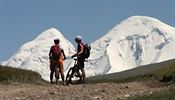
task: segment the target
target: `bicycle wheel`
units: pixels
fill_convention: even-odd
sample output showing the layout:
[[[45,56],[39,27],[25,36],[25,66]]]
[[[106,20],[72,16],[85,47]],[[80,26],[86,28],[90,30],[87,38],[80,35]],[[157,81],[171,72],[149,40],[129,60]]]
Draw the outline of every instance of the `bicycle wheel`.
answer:
[[[81,75],[78,68],[76,67],[78,66],[73,66],[75,67],[71,67],[68,72],[66,76],[66,80],[67,84],[66,82],[67,85],[71,83],[72,84],[80,83],[79,82],[81,78]],[[78,81],[77,82],[77,80],[78,80]]]
[[[67,84],[71,83],[72,79],[71,81],[71,76],[73,67],[71,67],[68,72],[66,76],[66,80]]]

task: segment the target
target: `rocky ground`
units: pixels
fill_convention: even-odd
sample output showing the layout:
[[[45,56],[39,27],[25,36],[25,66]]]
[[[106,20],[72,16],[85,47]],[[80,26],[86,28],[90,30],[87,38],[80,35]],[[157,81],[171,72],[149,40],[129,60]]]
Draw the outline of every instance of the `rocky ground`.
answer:
[[[134,81],[136,82],[122,83],[105,83],[91,84],[81,85],[83,84],[76,85],[72,85],[64,86],[60,84],[56,85],[53,84],[41,85],[28,84],[16,83],[5,85],[0,84],[0,99],[3,100],[113,100],[126,99],[129,97],[138,95],[151,94],[155,92],[159,92],[159,91],[167,89],[168,87],[159,82],[155,81],[149,81],[143,82]]]

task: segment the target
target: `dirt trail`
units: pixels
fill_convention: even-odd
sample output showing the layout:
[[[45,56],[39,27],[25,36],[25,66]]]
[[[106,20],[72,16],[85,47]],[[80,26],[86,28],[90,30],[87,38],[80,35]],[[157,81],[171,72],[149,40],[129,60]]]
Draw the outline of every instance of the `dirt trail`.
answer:
[[[153,92],[157,92],[163,90],[167,88],[167,86],[164,86],[160,83],[156,81],[139,82],[135,81],[137,82],[123,83],[109,83],[89,84],[84,85],[86,86],[80,85],[68,85],[70,86],[56,85],[51,84],[47,85],[37,85],[27,84],[15,83],[8,85],[4,85],[0,84],[0,99],[3,100],[112,100],[125,99],[129,97],[137,95],[152,94]]]

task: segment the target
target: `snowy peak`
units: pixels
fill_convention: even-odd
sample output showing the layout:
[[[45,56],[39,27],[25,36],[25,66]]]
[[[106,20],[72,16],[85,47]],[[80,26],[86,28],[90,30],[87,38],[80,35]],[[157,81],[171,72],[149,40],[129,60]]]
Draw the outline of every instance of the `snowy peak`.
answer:
[[[66,39],[60,31],[55,28],[51,28],[43,32],[38,36],[34,39],[34,41],[38,41],[41,42],[41,41],[49,43],[51,45],[55,44],[54,43],[53,41],[55,38],[59,38],[60,40],[60,46],[64,49],[66,54],[73,53],[75,49],[74,48],[72,44]]]
[[[57,29],[53,28],[52,28],[43,32],[32,41],[29,42],[24,44],[9,60],[2,63],[4,65],[10,66],[14,67],[27,69],[39,72],[42,76],[44,79],[48,80],[49,78],[49,70],[50,72],[49,65],[49,56],[48,58],[49,51],[51,46],[54,45],[54,41],[52,41],[56,38],[59,38],[60,40],[60,46],[63,48],[66,55],[66,56],[70,56],[73,52],[74,53],[75,48],[73,46]],[[66,64],[72,63],[68,60]]]
[[[157,26],[158,24],[158,27],[161,26],[165,25],[164,26],[164,27],[172,29],[173,27],[166,24],[155,18],[150,17],[146,16],[134,16],[130,17],[122,22],[131,22],[133,24],[137,25],[141,24],[149,26],[153,25],[152,26],[156,25]]]
[[[41,33],[40,35],[35,38],[35,40],[44,40],[48,38],[53,38],[57,37],[61,38],[65,37],[60,33],[62,32],[60,32],[55,28],[51,28]]]
[[[124,21],[128,21],[137,23],[150,24],[155,22],[159,22],[163,23],[159,20],[151,17],[143,16],[134,16],[130,17]]]
[[[92,43],[93,53],[91,57],[92,60],[95,65],[99,65],[99,63],[102,63],[105,68],[103,71],[109,73],[122,71],[146,64],[155,63],[175,58],[175,53],[171,51],[169,54],[166,52],[175,47],[174,42],[175,44],[175,28],[165,24],[162,22],[154,18],[143,16],[133,16],[123,21],[108,32],[106,35]],[[103,63],[104,61],[103,60],[108,61],[105,63]],[[98,53],[98,56],[94,55]],[[171,47],[169,46],[172,45]],[[100,65],[99,68],[101,67]]]
[[[113,37],[113,36],[116,37],[116,35],[119,36],[119,34],[121,38],[125,37],[125,35],[141,34],[146,33],[141,30],[143,29],[149,31],[153,31],[157,29],[159,29],[161,31],[169,31],[173,32],[175,29],[172,27],[168,25],[167,25],[160,21],[154,18],[143,16],[134,16],[132,17],[131,17],[123,21],[112,29],[108,34]],[[116,31],[120,31],[120,33],[114,32]]]

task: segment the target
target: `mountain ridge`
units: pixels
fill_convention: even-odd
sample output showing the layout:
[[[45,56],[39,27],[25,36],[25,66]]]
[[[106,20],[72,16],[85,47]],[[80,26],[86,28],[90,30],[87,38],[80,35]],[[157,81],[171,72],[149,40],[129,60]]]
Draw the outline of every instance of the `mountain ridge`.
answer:
[[[134,68],[138,66],[154,63],[156,63],[167,60],[175,58],[175,53],[171,50],[175,48],[175,28],[165,24],[157,19],[143,16],[132,16],[117,25],[109,31],[103,36],[95,41],[91,43],[92,50],[91,51],[91,55],[89,58],[87,63],[85,63],[85,68],[87,76],[93,76],[106,74],[116,72],[118,72]],[[50,46],[53,45],[53,39],[59,37],[61,41],[60,45],[64,47],[67,56],[71,56],[71,54],[75,53],[75,49],[71,43],[55,28],[50,28],[39,35],[33,40],[23,45],[16,54],[15,54],[8,60],[2,63],[4,65],[33,70],[39,72],[45,80],[49,80],[49,61],[48,54]],[[69,68],[73,65],[73,60],[69,59],[65,61],[65,75]]]
[[[128,69],[133,68],[137,66],[142,65],[153,63],[155,63],[160,59],[160,61],[168,60],[169,59],[174,58],[174,52],[173,55],[168,55],[172,57],[164,57],[160,58],[161,54],[161,52],[156,50],[161,49],[165,49],[167,48],[162,48],[166,45],[174,44],[174,36],[175,28],[165,24],[158,20],[157,19],[143,16],[133,16],[123,21],[110,30],[108,33],[99,39],[92,43],[94,50],[91,52],[95,52],[99,54],[104,54],[107,52],[108,56],[110,56],[109,59],[111,65],[113,65],[112,67],[110,66],[111,71],[109,71],[109,73],[118,71],[122,71]],[[150,61],[146,61],[146,59],[151,59],[147,57],[141,57],[141,55],[143,56],[150,55],[148,54],[154,50],[155,52],[154,54],[153,52],[154,60],[152,58]],[[116,54],[117,50],[119,54]],[[165,52],[163,53],[167,55],[167,54]],[[113,52],[114,49],[116,52]],[[131,57],[129,59],[128,55],[129,56]],[[125,60],[121,60],[125,58]],[[174,48],[174,46],[171,47]],[[166,46],[169,47],[171,46]],[[92,56],[95,57],[97,56]],[[162,59],[165,58],[167,59]],[[146,62],[141,62],[144,61]],[[124,70],[119,70],[122,69]]]

